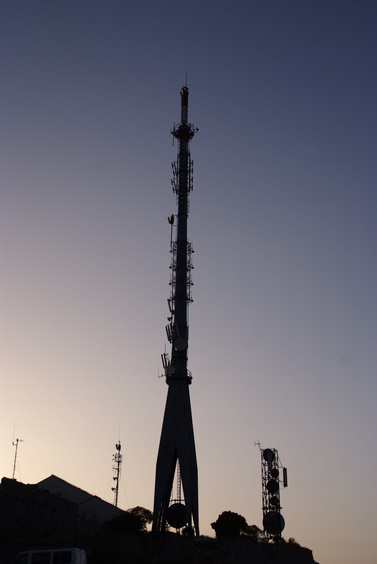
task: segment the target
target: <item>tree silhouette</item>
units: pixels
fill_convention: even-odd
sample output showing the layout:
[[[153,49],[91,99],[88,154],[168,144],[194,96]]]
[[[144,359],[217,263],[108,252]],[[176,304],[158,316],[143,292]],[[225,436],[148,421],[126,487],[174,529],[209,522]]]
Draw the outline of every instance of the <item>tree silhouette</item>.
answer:
[[[259,542],[264,542],[266,539],[265,533],[260,528],[255,525],[251,525],[251,526],[248,525],[246,529],[243,533],[244,534],[252,538],[254,541]]]
[[[217,538],[222,537],[239,537],[242,532],[247,534],[248,526],[245,518],[237,513],[230,511],[224,511],[218,518],[215,522],[211,523],[211,527],[215,530],[216,536]]]
[[[137,506],[133,508],[128,510],[129,511],[127,512],[136,517],[140,520],[141,529],[139,530],[143,531],[147,531],[147,524],[151,523],[153,520],[153,513],[149,510],[145,508],[138,506]]]
[[[147,528],[147,524],[151,522],[153,518],[152,512],[142,507],[138,506],[137,507],[124,511],[118,516],[113,519],[103,523],[102,528],[105,531],[117,533],[136,533],[145,532]]]

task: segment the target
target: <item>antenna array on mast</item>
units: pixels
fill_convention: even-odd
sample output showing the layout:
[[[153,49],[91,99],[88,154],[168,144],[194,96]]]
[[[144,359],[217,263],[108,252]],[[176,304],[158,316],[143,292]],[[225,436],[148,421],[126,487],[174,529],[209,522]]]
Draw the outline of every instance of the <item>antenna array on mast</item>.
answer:
[[[115,447],[117,452],[113,456],[114,463],[113,468],[115,475],[113,479],[115,482],[115,487],[111,488],[114,493],[114,497],[113,506],[118,507],[119,484],[120,480],[122,460],[121,449],[121,444],[119,440]]]
[[[177,157],[172,166],[173,170],[172,189],[176,196],[177,212],[168,218],[170,226],[171,277],[170,282],[171,292],[168,300],[169,312],[166,334],[171,347],[170,354],[165,351],[161,356],[166,382],[169,386],[156,466],[153,531],[163,532],[167,525],[179,529],[187,525],[191,528],[192,522],[197,536],[199,534],[198,497],[198,486],[197,465],[189,389],[192,379],[188,366],[189,329],[188,324],[188,307],[192,300],[191,290],[192,286],[191,273],[193,248],[187,237],[187,227],[189,208],[189,194],[193,188],[193,163],[190,153],[190,142],[198,130],[188,120],[188,84],[181,89],[181,121],[171,129],[173,139],[177,139],[179,145]],[[175,475],[177,479],[177,499],[173,499],[172,490]]]
[[[14,463],[13,468],[12,479],[15,480],[16,466],[17,462],[18,450],[19,442],[25,442],[21,439],[19,439],[17,438],[15,442],[13,441],[12,440],[12,445],[15,446],[15,450]]]
[[[285,525],[284,517],[281,515],[280,492],[280,483],[284,488],[288,486],[287,469],[283,467],[280,461],[277,449],[273,448],[263,449],[259,441],[254,443],[259,448],[261,455],[262,492],[263,527],[268,538],[280,538]]]

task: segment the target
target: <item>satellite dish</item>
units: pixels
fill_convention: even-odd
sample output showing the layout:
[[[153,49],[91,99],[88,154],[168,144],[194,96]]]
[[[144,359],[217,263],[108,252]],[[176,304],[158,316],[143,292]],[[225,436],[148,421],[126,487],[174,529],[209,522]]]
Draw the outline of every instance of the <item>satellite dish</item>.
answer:
[[[275,506],[279,505],[279,500],[277,496],[271,496],[269,500],[270,504],[270,505]]]
[[[276,511],[270,511],[264,516],[263,521],[264,530],[268,533],[272,535],[277,535],[281,533],[285,527],[285,523],[284,519],[280,513]]]
[[[271,449],[265,449],[263,452],[263,457],[266,461],[271,462],[275,459],[275,455]]]
[[[186,511],[186,506],[181,503],[174,503],[168,508],[167,513],[167,521],[169,525],[177,529],[182,528],[187,522]]]
[[[272,468],[270,472],[270,475],[274,478],[278,478],[279,474],[279,472],[278,468]]]
[[[266,489],[267,489],[269,493],[273,494],[278,492],[279,488],[279,484],[276,480],[272,479],[268,481],[266,485]]]
[[[166,375],[172,375],[174,374],[176,370],[174,366],[172,365],[168,365],[166,368]]]

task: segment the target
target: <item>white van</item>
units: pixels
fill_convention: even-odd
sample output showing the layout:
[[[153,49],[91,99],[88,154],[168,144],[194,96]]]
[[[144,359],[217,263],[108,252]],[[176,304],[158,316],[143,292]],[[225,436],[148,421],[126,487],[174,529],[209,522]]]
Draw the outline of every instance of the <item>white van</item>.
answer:
[[[13,564],[87,564],[87,559],[85,550],[77,548],[59,548],[61,549],[37,550],[31,550],[22,552],[17,556],[13,562]]]

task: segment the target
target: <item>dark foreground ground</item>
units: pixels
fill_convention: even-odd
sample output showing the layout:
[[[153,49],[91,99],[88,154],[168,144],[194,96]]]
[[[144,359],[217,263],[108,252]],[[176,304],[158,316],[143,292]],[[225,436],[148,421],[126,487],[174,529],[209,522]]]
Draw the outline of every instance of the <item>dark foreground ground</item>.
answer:
[[[279,545],[263,543],[257,543],[249,538],[229,539],[215,539],[204,537],[191,539],[182,537],[172,533],[161,535],[146,534],[134,535],[116,535],[112,534],[107,537],[102,536],[85,547],[88,553],[88,564],[247,564],[316,564],[313,558],[312,551],[294,544],[287,544]],[[13,546],[6,546],[0,543],[0,564],[11,564],[13,558],[19,551],[30,548],[14,542]]]

